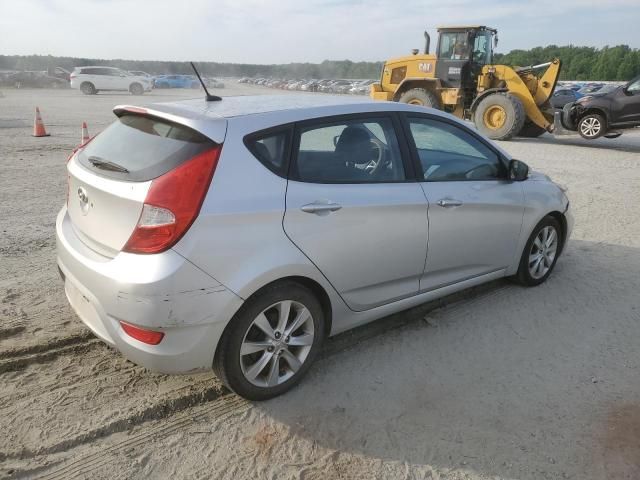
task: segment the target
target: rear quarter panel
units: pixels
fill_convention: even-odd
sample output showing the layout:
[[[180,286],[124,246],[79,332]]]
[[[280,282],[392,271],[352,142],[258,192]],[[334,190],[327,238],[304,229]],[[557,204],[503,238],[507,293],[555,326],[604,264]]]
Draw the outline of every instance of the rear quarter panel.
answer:
[[[198,219],[174,249],[235,293],[245,299],[267,284],[284,277],[301,276],[314,280],[324,288],[332,302],[342,302],[326,279],[308,259],[287,237],[282,226],[285,207],[287,180],[271,172],[256,159],[243,145],[244,135],[272,126],[274,121],[258,118],[229,119],[227,133],[218,165]]]

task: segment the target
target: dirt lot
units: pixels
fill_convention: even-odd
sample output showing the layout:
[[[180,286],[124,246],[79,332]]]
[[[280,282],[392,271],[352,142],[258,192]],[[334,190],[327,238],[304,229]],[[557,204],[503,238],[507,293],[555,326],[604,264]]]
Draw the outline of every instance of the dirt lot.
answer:
[[[85,97],[74,91],[5,90],[0,98],[0,434],[0,478],[111,478],[446,479],[640,479],[640,294],[640,131],[589,143],[576,138],[519,140],[503,144],[513,155],[568,186],[577,221],[573,239],[548,283],[531,290],[502,281],[391,317],[332,339],[305,381],[287,396],[253,405],[224,390],[212,374],[175,377],[149,374],[91,337],[67,305],[55,264],[54,220],[66,191],[65,158],[80,139],[80,122],[87,121],[92,135],[112,121],[111,107],[121,103],[150,103],[185,95],[175,91],[155,92],[140,98],[116,94]],[[30,137],[34,106],[39,106],[51,138]],[[223,94],[267,92],[260,87],[228,87]]]

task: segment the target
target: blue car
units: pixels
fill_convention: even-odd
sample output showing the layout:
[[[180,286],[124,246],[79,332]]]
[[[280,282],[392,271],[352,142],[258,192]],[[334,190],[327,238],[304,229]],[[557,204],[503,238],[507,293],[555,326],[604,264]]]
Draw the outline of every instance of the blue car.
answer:
[[[159,76],[154,79],[154,88],[197,88],[201,85],[196,78],[192,76],[188,75],[162,75],[164,76]]]

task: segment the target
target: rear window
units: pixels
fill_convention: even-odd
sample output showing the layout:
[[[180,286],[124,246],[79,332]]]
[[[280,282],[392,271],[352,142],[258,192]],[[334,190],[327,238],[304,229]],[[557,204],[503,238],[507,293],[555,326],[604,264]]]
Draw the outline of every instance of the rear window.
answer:
[[[157,118],[125,114],[94,138],[79,154],[78,159],[80,163],[93,172],[102,176],[133,181],[147,181],[162,175],[202,152],[213,147],[215,143],[201,134],[189,128]]]

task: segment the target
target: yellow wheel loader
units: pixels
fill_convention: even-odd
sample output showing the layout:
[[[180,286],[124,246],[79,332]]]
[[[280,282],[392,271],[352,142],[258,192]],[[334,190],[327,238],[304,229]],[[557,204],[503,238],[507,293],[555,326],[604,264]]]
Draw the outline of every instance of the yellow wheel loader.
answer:
[[[472,120],[480,132],[492,139],[506,140],[515,136],[536,137],[547,131],[552,132],[554,128],[554,112],[549,100],[554,90],[560,73],[561,63],[559,59],[540,65],[525,67],[514,67],[493,64],[493,50],[497,43],[497,30],[484,26],[438,27],[439,38],[435,54],[429,54],[430,36],[425,32],[426,45],[424,55],[413,49],[412,55],[389,60],[384,64],[381,81],[371,86],[371,97],[377,100],[396,101],[444,110],[464,119]]]

